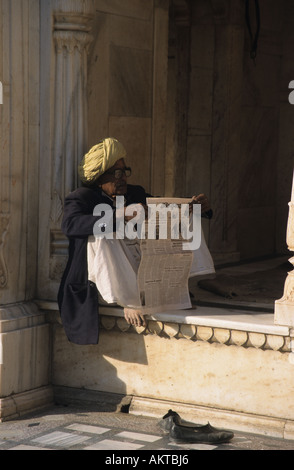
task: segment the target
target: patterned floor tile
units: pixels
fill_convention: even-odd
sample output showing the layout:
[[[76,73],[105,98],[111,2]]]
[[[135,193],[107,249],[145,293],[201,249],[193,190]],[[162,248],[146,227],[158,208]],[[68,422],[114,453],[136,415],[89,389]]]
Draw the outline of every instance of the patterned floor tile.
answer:
[[[88,433],[100,435],[110,431],[110,429],[91,425],[78,424],[74,423],[66,427],[66,429],[69,429],[75,431]]]
[[[217,448],[217,446],[206,444],[197,443],[193,444],[177,443],[171,443],[173,442],[169,443],[169,446],[173,446],[178,448],[190,450],[213,450]]]
[[[11,448],[8,450],[14,450],[27,451],[25,450],[32,451],[34,450],[39,451],[43,451],[50,450],[52,449],[37,447],[36,446],[24,445],[20,444],[20,445]]]
[[[90,437],[78,435],[71,433],[67,433],[56,431],[38,438],[32,440],[35,442],[47,446],[69,447],[82,443],[90,439]]]
[[[151,435],[139,433],[125,431],[118,434],[117,433],[117,437],[134,440],[146,442],[151,443],[155,442],[161,439],[163,437],[159,436]]]
[[[118,441],[109,439],[105,439],[95,444],[85,447],[84,451],[85,450],[135,450],[143,449],[144,445],[143,443],[142,445],[128,442]]]

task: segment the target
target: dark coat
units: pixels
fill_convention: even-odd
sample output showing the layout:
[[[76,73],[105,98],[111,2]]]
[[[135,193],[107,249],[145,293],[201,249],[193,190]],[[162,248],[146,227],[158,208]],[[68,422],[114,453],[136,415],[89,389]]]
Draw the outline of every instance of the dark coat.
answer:
[[[100,189],[93,189],[82,187],[69,194],[65,200],[64,215],[62,223],[62,230],[69,240],[68,262],[62,278],[58,294],[58,302],[62,323],[69,341],[79,345],[97,344],[99,339],[99,316],[98,293],[96,285],[88,280],[87,251],[87,247],[88,237],[93,235],[93,228],[99,217],[93,215],[93,211],[96,205],[103,203],[110,204],[110,199],[103,195]],[[146,204],[146,194],[144,189],[140,186],[128,185],[127,193],[125,196],[127,205],[138,203]]]

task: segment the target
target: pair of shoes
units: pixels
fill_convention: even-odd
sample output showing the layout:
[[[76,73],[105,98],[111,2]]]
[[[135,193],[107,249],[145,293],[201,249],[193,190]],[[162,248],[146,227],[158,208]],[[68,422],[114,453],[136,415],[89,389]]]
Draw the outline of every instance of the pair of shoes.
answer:
[[[181,420],[181,417],[175,412],[170,410],[162,419],[159,423],[159,425],[164,432],[170,436],[170,441],[177,443],[196,443],[219,444],[229,442],[234,436],[233,432],[215,428],[209,424],[203,425],[199,425]]]

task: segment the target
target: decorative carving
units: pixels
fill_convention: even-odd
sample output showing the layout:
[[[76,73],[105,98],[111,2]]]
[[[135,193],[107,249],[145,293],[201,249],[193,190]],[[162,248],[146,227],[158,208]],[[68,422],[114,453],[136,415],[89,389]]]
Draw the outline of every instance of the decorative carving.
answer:
[[[221,344],[226,344],[230,341],[231,333],[230,335],[230,330],[226,329],[217,328],[214,332],[214,337],[215,341]]]
[[[180,330],[181,334],[184,338],[189,339],[191,340],[195,338],[196,333],[197,329],[195,325],[191,325],[184,324],[180,325]]]
[[[291,345],[291,340],[290,336],[276,335],[262,333],[234,330],[227,328],[211,327],[196,325],[164,322],[153,320],[147,320],[147,327],[132,327],[126,323],[125,319],[120,317],[105,315],[101,311],[100,316],[101,327],[107,331],[116,330],[126,334],[155,335],[161,337],[179,340],[201,341],[221,344],[228,347],[232,346],[278,351],[287,353],[292,352]]]
[[[1,236],[0,243],[0,288],[3,289],[7,286],[8,280],[8,272],[4,257],[4,245],[6,236],[8,231],[9,223],[9,217],[7,216],[2,216],[1,214],[0,219],[0,238]]]
[[[155,334],[159,336],[162,333],[163,329],[163,323],[158,321],[149,321],[148,324],[148,330],[151,334]]]
[[[169,338],[176,337],[177,337],[178,333],[179,333],[180,325],[175,323],[168,323],[164,324],[164,332]]]
[[[245,346],[248,340],[248,333],[244,331],[240,331],[234,330],[231,332],[230,344],[242,347],[240,346]]]
[[[55,30],[54,35],[55,45],[57,53],[62,52],[72,54],[76,49],[81,55],[85,51],[87,54],[88,48],[92,40],[92,36],[87,33],[68,30]]]

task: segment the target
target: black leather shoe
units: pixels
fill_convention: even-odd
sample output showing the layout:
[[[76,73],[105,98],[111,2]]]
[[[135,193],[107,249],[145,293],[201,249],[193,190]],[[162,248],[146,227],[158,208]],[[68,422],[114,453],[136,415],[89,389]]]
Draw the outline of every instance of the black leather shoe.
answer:
[[[197,429],[203,425],[199,425],[182,420],[179,414],[170,409],[166,415],[164,415],[162,419],[158,423],[162,430],[167,434],[171,429],[173,425],[174,424],[175,424],[186,427],[193,428],[197,428]]]
[[[166,434],[170,433],[170,439],[174,442],[182,442],[191,443],[195,442],[210,443],[216,443],[218,444],[228,442],[234,437],[233,432],[215,428],[209,424],[203,425],[198,425],[190,422],[184,421],[181,418],[176,412],[170,410],[162,419],[159,423],[159,425]]]
[[[214,428],[208,423],[207,425],[194,428],[192,427],[185,427],[175,424],[174,423],[169,433],[171,442],[180,443],[197,443],[216,444],[220,444],[229,442],[234,436],[232,432],[224,430]]]

